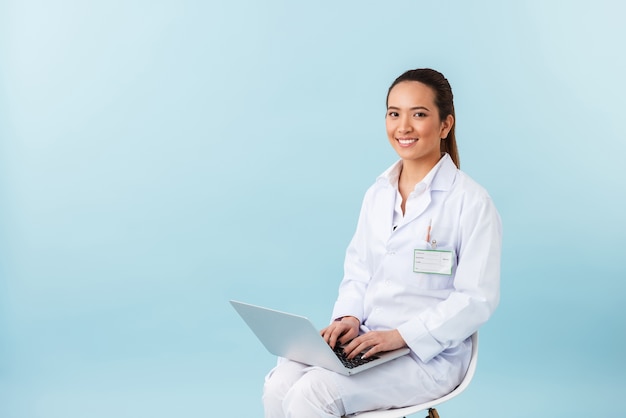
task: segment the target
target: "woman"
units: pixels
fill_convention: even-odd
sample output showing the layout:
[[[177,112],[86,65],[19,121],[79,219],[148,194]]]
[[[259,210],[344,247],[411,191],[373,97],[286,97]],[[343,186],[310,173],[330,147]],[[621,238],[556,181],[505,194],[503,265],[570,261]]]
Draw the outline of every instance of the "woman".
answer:
[[[410,348],[410,354],[349,377],[320,368],[282,359],[266,378],[263,397],[266,417],[293,417],[297,418],[338,417],[362,411],[413,405],[441,397],[458,386],[467,369],[471,350],[470,336],[491,316],[499,301],[501,238],[500,218],[487,192],[460,170],[454,129],[455,115],[451,87],[443,75],[431,69],[409,70],[395,80],[387,93],[386,136],[401,159],[383,173],[366,192],[355,234],[346,252],[344,274],[332,315],[333,321],[320,333],[330,346],[347,343],[344,350],[350,358],[366,350],[365,357],[405,346]]]

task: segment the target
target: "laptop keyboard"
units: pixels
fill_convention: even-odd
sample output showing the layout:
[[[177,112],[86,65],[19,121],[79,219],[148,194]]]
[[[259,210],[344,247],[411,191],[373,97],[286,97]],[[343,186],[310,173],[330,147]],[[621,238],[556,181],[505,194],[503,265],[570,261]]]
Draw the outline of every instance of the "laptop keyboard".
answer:
[[[372,356],[364,359],[362,356],[365,353],[361,353],[352,359],[348,359],[341,346],[337,345],[333,350],[342,363],[348,368],[351,369],[379,358],[378,356]]]

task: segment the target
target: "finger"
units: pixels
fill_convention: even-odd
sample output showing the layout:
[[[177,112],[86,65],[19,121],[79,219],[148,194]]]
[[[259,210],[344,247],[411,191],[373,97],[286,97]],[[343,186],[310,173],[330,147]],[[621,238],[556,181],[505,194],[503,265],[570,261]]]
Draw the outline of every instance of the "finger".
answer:
[[[352,328],[350,328],[343,333],[339,339],[340,344],[346,344],[353,340],[358,334],[358,331]]]
[[[330,345],[331,343],[332,334],[332,330],[331,327],[325,327],[321,332],[321,334],[326,343]]]
[[[334,349],[336,345],[344,331],[341,326],[330,326],[331,329],[329,337],[328,344]]]
[[[324,328],[320,333],[321,337],[322,336],[326,343],[329,343],[329,339],[330,335],[327,328]]]
[[[353,338],[349,343],[348,342],[344,348],[344,351],[348,356],[354,352],[359,346],[363,340],[363,336],[359,336],[355,338]]]
[[[331,325],[323,329],[320,333],[326,342],[328,344],[332,347],[334,347],[335,342],[336,338],[333,333],[335,328]]]
[[[373,346],[368,348],[363,355],[362,358],[368,358],[374,355],[375,355],[381,351],[383,351],[378,348],[381,345],[375,345]]]
[[[383,332],[381,333],[377,333],[372,335],[374,338],[370,340],[370,346],[367,351],[367,353],[362,357],[367,358],[373,356],[379,353],[402,347],[404,341],[400,336],[400,341],[394,339],[394,334],[391,332]]]
[[[331,334],[328,341],[329,346],[334,349],[336,345],[337,341],[337,339],[335,335],[333,334]]]
[[[359,356],[364,356],[366,352],[372,348],[369,347],[364,345],[360,345],[355,349],[348,355],[346,356],[350,359],[353,359]]]
[[[371,346],[371,342],[364,339],[359,340],[355,339],[344,349],[348,358],[350,359],[354,358],[358,355],[364,351],[368,350]]]

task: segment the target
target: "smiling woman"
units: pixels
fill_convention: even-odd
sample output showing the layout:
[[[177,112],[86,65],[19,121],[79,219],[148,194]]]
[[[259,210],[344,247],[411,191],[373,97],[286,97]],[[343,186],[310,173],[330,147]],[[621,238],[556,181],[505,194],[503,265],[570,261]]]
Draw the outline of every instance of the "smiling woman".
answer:
[[[404,128],[393,123],[400,117],[398,105],[404,104],[406,112],[416,120],[432,117],[434,119],[431,123],[440,123],[439,130],[440,151],[449,154],[456,166],[460,169],[460,164],[456,142],[455,129],[455,113],[452,90],[448,81],[443,75],[433,69],[417,69],[408,71],[401,75],[393,82],[388,91],[386,104],[388,109],[387,118],[387,133],[393,147],[395,143],[392,138],[397,134],[389,130],[395,128],[399,129]],[[438,154],[435,160],[439,159]]]
[[[366,193],[355,233],[346,253],[343,277],[330,324],[320,332],[331,348],[341,344],[346,358],[367,357],[408,346],[409,354],[349,377],[290,359],[281,359],[267,377],[263,396],[266,418],[278,418],[294,416],[339,417],[365,411],[413,405],[429,401],[450,393],[460,382],[468,367],[472,345],[470,337],[489,319],[499,302],[501,227],[499,215],[487,192],[459,169],[454,132],[454,109],[449,84],[443,75],[431,69],[420,69],[407,72],[394,81],[388,92],[386,124],[388,139],[400,159],[379,177]]]
[[[441,157],[441,143],[447,136],[454,123],[454,119],[451,114],[441,118],[434,102],[434,93],[431,88],[419,82],[406,81],[396,85],[390,92],[388,100],[388,110],[386,118],[386,130],[391,145],[406,164],[415,164],[419,167],[433,166]]]
[[[446,79],[435,71],[428,69],[407,71],[393,83],[388,92],[387,101],[386,129],[388,138],[393,148],[403,160],[404,168],[399,180],[399,191],[402,197],[402,208],[404,212],[404,205],[415,184],[421,180],[448,149],[453,150],[452,160],[458,168],[458,155],[456,151],[456,141],[453,129],[455,121],[451,90],[448,83],[434,83],[436,79]],[[439,110],[443,101],[448,105]],[[419,80],[424,80],[430,84],[425,84]],[[433,83],[436,87],[430,87]],[[444,100],[439,99],[443,95]]]

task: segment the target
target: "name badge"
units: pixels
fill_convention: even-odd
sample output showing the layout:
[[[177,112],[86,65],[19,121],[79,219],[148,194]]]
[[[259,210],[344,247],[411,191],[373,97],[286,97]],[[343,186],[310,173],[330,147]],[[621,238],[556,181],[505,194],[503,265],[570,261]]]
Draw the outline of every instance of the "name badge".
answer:
[[[414,272],[419,273],[450,275],[452,274],[452,261],[453,251],[434,250],[422,250],[414,249]]]

